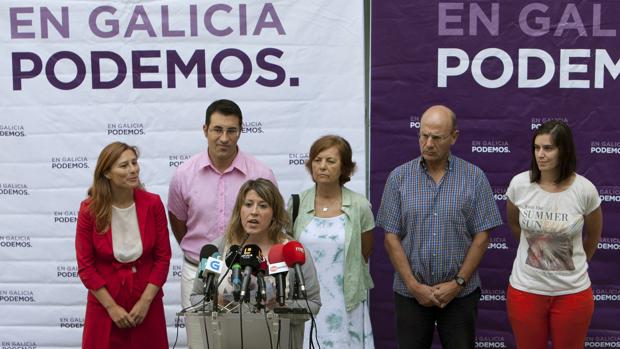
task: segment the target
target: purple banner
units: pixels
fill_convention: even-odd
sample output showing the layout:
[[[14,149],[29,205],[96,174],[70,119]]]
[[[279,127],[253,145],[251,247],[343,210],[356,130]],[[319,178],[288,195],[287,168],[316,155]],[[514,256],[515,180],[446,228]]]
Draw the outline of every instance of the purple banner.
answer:
[[[620,2],[562,1],[445,2],[395,0],[372,2],[371,137],[371,199],[375,212],[379,207],[384,185],[390,170],[420,155],[417,136],[421,114],[432,104],[445,104],[456,112],[460,133],[452,153],[479,166],[487,174],[505,222],[505,192],[511,177],[529,168],[531,136],[541,123],[550,119],[563,119],[573,128],[577,150],[579,172],[595,184],[601,197],[604,218],[603,237],[589,268],[596,303],[595,310],[585,347],[600,348],[620,347],[620,324],[615,320],[620,311],[620,194],[620,120],[620,40]],[[506,313],[505,293],[517,246],[506,225],[492,232],[490,246],[480,266],[483,287],[479,308],[476,348],[515,348],[514,340]],[[383,248],[383,232],[378,230],[371,267],[376,287],[371,293],[373,329],[377,348],[396,348],[392,284],[394,270]],[[440,347],[437,336],[435,346]]]

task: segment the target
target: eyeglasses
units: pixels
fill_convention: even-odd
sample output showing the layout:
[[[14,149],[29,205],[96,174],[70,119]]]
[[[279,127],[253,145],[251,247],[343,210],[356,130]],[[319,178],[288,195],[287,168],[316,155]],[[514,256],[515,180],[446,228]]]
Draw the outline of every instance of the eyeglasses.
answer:
[[[239,129],[237,128],[230,128],[224,129],[221,127],[214,127],[209,130],[209,132],[210,132],[218,137],[222,136],[225,132],[228,137],[234,138],[238,136],[239,134]]]
[[[419,133],[418,136],[419,140],[424,141],[422,142],[427,142],[429,138],[435,143],[441,142],[450,137],[450,135],[446,135],[444,136],[428,134],[423,133]]]

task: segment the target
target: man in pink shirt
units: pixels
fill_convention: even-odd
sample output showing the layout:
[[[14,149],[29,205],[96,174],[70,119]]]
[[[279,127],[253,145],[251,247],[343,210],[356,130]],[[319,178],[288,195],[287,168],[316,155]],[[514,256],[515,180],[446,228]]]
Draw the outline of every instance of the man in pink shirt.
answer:
[[[223,235],[228,223],[240,186],[248,179],[265,178],[277,184],[272,170],[252,156],[240,151],[237,144],[242,128],[242,113],[238,105],[232,101],[223,99],[213,102],[207,109],[203,131],[208,142],[208,150],[193,156],[178,167],[170,183],[168,198],[168,212],[171,228],[184,254],[184,261],[182,271],[181,288],[182,308],[190,307],[190,294],[197,271],[200,251],[202,247]]]

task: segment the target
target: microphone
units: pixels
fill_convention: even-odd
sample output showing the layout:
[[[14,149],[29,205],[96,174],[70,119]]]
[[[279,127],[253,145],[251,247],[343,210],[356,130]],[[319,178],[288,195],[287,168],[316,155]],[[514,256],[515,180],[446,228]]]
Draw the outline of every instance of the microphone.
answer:
[[[267,302],[267,286],[265,283],[265,274],[267,274],[267,260],[261,256],[260,261],[261,261],[257,271],[256,272],[256,282],[258,285],[258,292],[256,292],[256,303],[261,305],[261,300]]]
[[[207,244],[202,247],[202,248],[200,252],[200,260],[198,269],[197,274],[198,277],[202,279],[205,270],[207,265],[207,261],[209,257],[211,257],[214,253],[218,252],[218,248],[215,246],[211,244]]]
[[[216,293],[217,285],[213,282],[218,279],[216,278],[221,272],[223,267],[219,252],[215,252],[212,256],[207,259],[206,266],[202,276],[205,281],[205,300],[208,301],[212,299],[212,295]]]
[[[274,275],[276,282],[276,300],[280,306],[284,306],[286,297],[285,293],[286,285],[286,276],[288,271],[288,267],[284,259],[283,252],[284,244],[276,244],[271,247],[268,257],[269,263],[269,275]]]
[[[259,308],[263,300],[266,301],[266,285],[264,277],[267,271],[267,262],[263,256],[259,257],[260,264],[258,268],[255,273],[257,279],[257,283],[258,287],[256,295],[256,302]]]
[[[248,294],[249,284],[252,271],[258,269],[260,265],[259,257],[262,253],[260,247],[254,244],[250,244],[243,247],[242,253],[240,257],[240,266],[244,268],[243,280],[242,280],[240,296],[242,301],[249,301],[249,297],[246,298],[246,294]]]
[[[225,258],[226,265],[230,268],[234,263],[238,263],[239,262],[240,254],[240,250],[239,252],[240,246],[235,244],[230,246]]]
[[[304,277],[300,266],[304,264],[306,259],[305,251],[302,244],[294,240],[290,241],[284,245],[283,250],[284,259],[287,265],[295,269],[295,274],[296,282],[299,284],[301,293],[303,298],[307,298],[305,285],[304,281]]]
[[[239,245],[231,245],[225,259],[227,267],[232,270],[231,278],[233,289],[233,297],[236,302],[239,302],[240,298],[241,286],[241,267],[239,263],[240,257]]]

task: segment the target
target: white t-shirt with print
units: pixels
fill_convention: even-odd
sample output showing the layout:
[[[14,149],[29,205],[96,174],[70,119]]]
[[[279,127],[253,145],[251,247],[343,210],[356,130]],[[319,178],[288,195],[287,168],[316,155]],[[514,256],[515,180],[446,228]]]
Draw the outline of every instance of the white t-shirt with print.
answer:
[[[555,296],[576,293],[587,289],[591,284],[587,271],[588,267],[582,241],[582,233],[584,222],[584,217],[600,206],[601,201],[594,185],[585,177],[577,175],[572,184],[564,191],[555,193],[545,191],[536,183],[530,183],[529,170],[517,175],[512,179],[506,194],[508,198],[519,210],[519,222],[521,229],[520,241],[510,278],[510,285],[519,290],[536,294]]]

